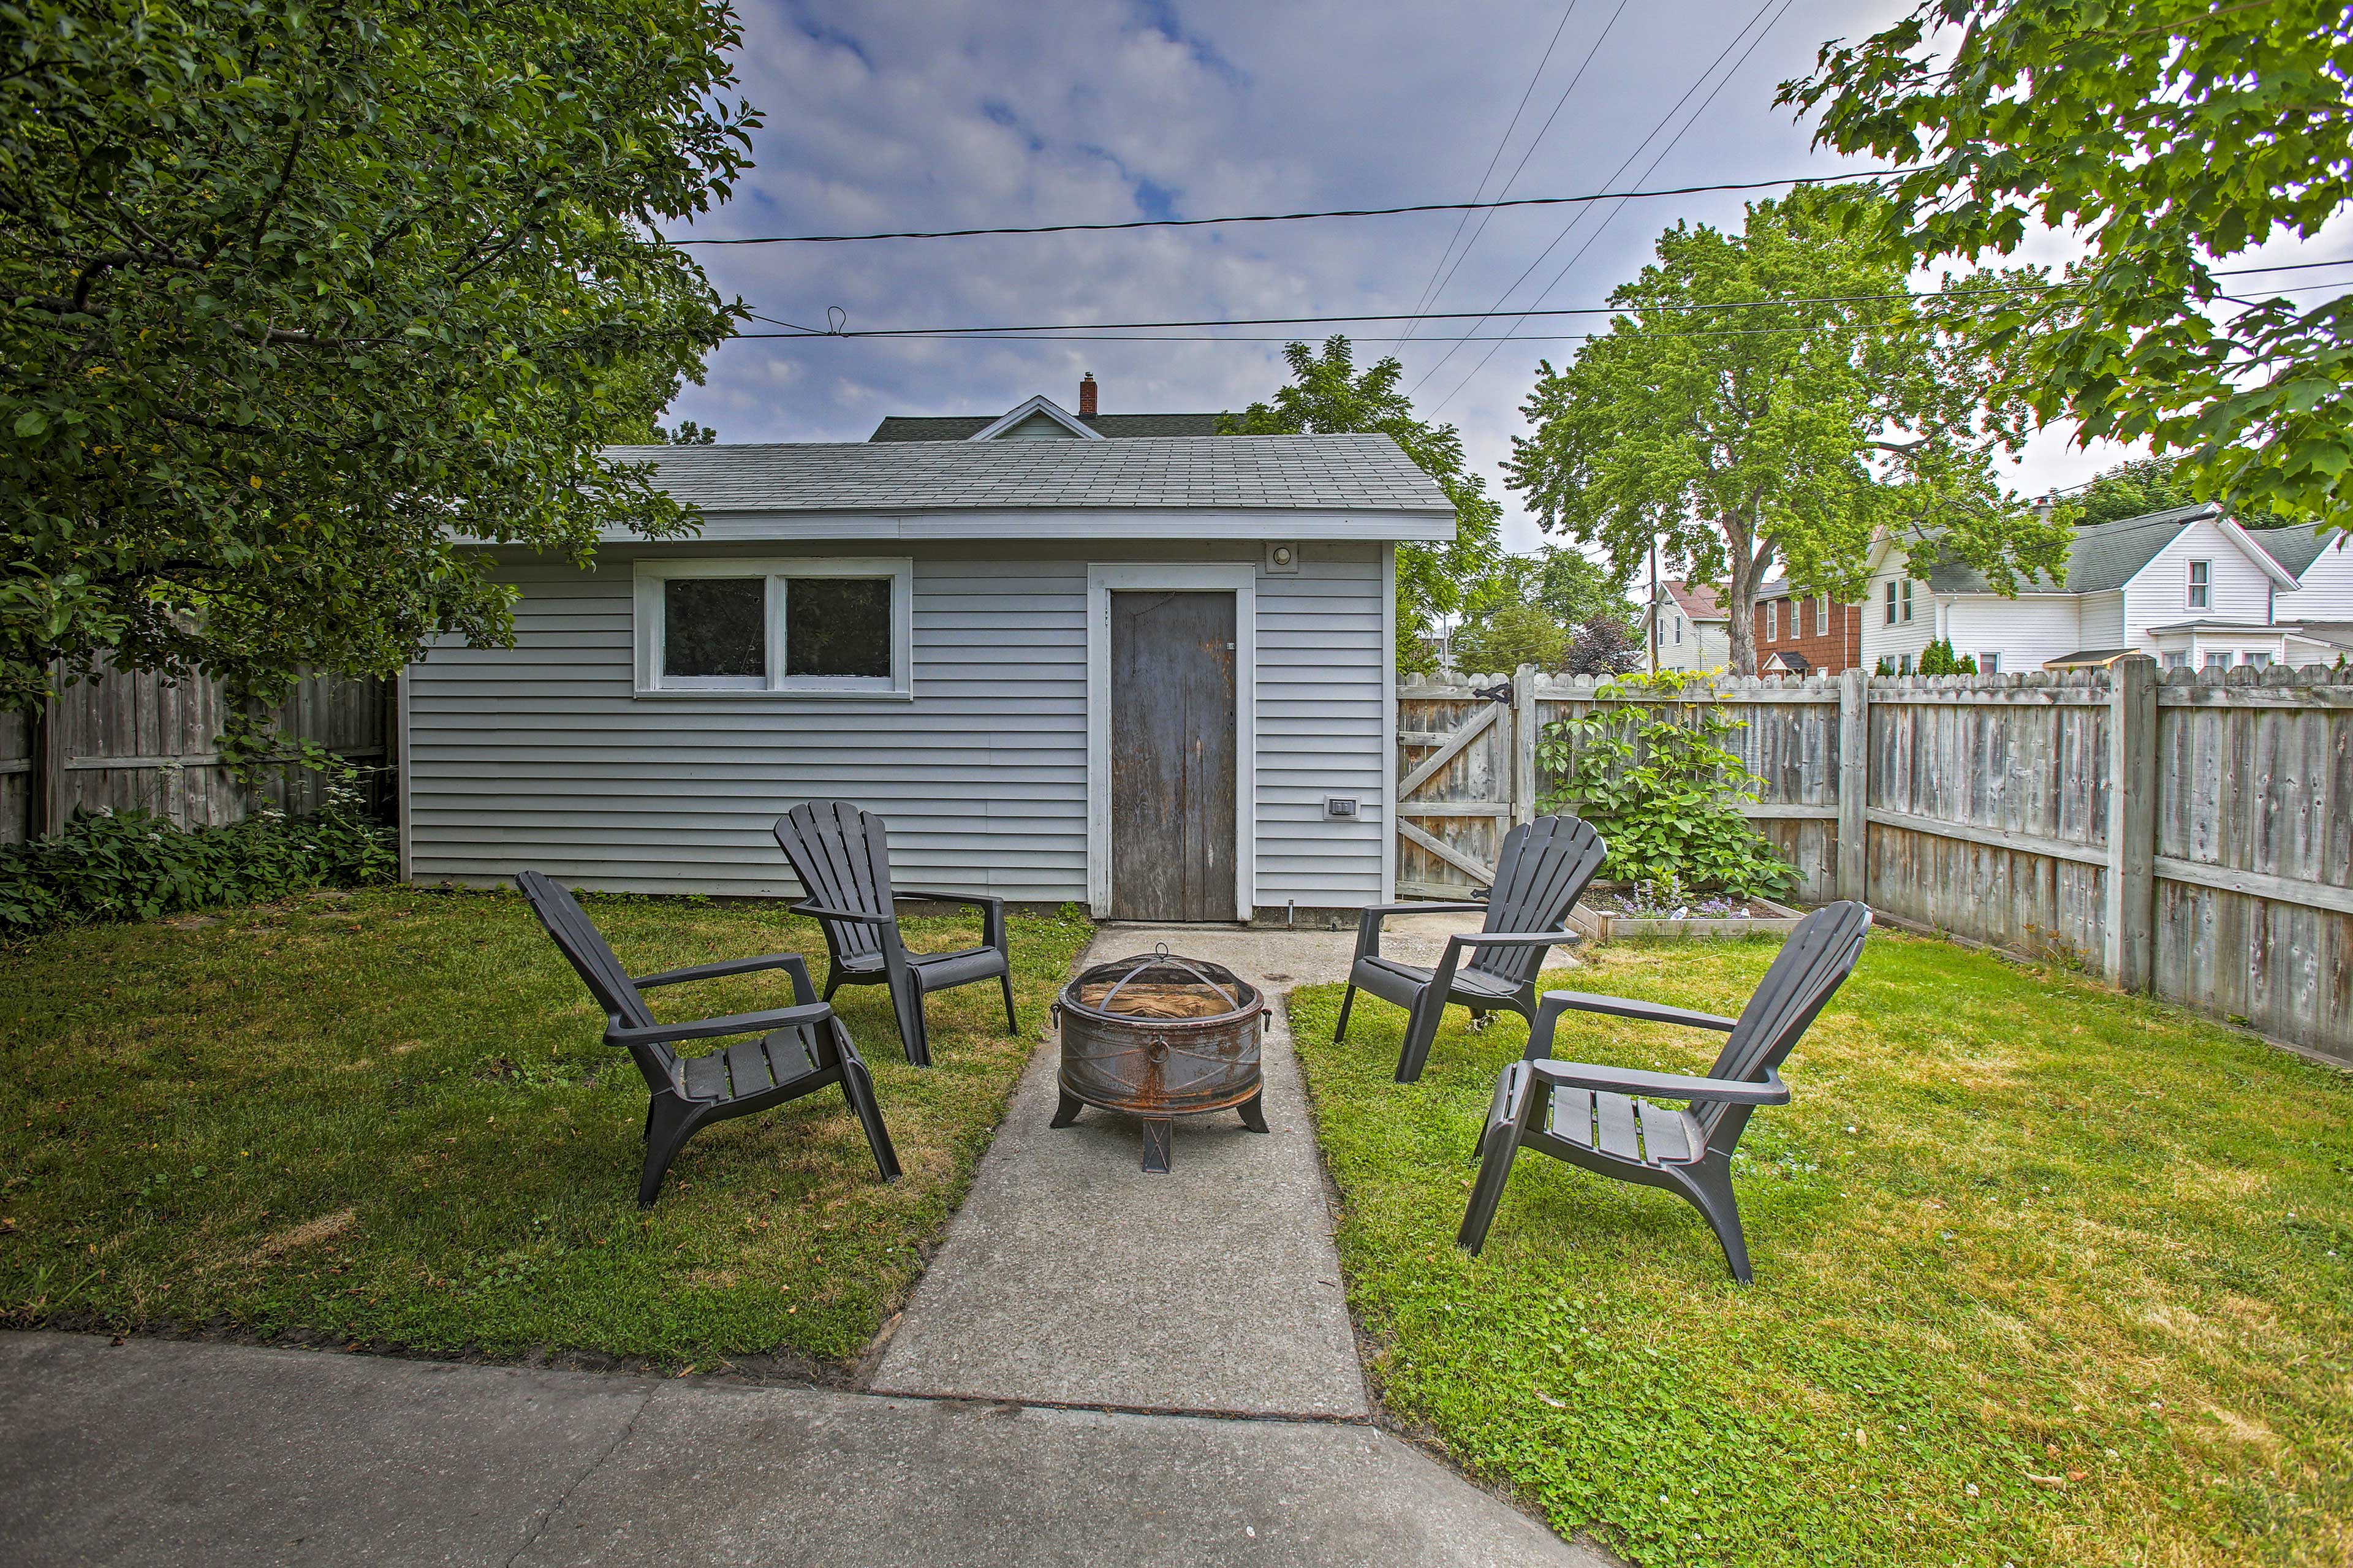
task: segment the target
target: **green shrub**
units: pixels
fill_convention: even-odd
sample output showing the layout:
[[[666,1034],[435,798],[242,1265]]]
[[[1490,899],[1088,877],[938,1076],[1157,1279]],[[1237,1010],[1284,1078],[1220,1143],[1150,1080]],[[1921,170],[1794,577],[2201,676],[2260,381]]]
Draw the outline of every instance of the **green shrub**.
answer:
[[[1917,673],[1925,676],[1975,675],[1979,672],[1975,656],[1957,656],[1949,638],[1933,640],[1925,647],[1917,664]]]
[[[1722,892],[1739,897],[1772,897],[1795,886],[1796,874],[1740,815],[1739,803],[1757,800],[1760,783],[1725,742],[1744,725],[1718,704],[1689,694],[1706,679],[1664,669],[1654,675],[1625,677],[1600,688],[1600,696],[1632,700],[1546,725],[1538,747],[1538,762],[1561,785],[1544,801],[1545,810],[1571,809],[1593,825],[1609,847],[1603,875],[1641,884],[1672,878],[1693,893]]]
[[[183,830],[146,812],[77,811],[61,832],[26,844],[0,847],[0,936],[21,937],[58,925],[101,921],[146,920],[210,906],[261,900],[315,887],[388,882],[396,875],[396,833],[366,814],[355,771],[345,767],[331,775],[325,806],[317,816],[297,819],[269,806],[236,824]]]

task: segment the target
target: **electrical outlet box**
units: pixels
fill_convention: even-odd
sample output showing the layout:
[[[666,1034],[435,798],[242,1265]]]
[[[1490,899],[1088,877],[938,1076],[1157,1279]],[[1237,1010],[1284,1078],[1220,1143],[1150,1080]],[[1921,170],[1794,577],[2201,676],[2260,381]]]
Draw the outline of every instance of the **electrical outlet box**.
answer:
[[[1362,816],[1359,797],[1342,795],[1328,795],[1324,798],[1324,816],[1328,818],[1353,820]]]

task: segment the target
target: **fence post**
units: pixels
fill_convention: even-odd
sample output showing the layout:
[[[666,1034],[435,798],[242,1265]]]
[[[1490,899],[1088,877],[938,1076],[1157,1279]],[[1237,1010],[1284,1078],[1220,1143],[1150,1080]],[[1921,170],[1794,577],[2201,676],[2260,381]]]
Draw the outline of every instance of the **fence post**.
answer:
[[[2110,983],[2127,992],[2147,992],[2153,984],[2158,716],[2156,665],[2152,659],[2136,655],[2110,666],[2109,789],[2105,911],[2105,964]]]
[[[1837,894],[1840,899],[1868,902],[1867,819],[1869,771],[1868,674],[1856,667],[1841,674],[1839,748]]]
[[[1521,664],[1513,677],[1514,706],[1512,748],[1513,768],[1512,792],[1513,821],[1520,824],[1532,823],[1537,812],[1536,752],[1538,735],[1535,688],[1538,674],[1532,665]]]

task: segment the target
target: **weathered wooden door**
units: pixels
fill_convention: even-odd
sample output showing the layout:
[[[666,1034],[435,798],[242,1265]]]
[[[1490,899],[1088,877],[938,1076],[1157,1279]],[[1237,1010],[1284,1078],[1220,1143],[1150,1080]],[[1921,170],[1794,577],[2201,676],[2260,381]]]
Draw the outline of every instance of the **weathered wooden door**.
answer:
[[[1110,749],[1111,758],[1111,916],[1115,920],[1201,921],[1236,920],[1237,767],[1236,600],[1232,593],[1143,591],[1111,594]]]

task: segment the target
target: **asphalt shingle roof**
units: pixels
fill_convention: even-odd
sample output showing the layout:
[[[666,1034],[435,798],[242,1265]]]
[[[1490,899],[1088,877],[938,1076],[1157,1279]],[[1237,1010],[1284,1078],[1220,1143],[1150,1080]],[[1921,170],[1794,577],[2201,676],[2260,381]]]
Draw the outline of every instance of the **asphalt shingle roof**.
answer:
[[[1220,414],[1138,413],[1076,416],[1080,422],[1106,438],[1118,439],[1217,436]],[[944,416],[885,416],[869,438],[870,442],[951,441],[969,439],[1003,415]]]
[[[2250,531],[2250,537],[2289,574],[2300,579],[2326,548],[2345,537],[2340,533],[2322,534],[2319,524]]]
[[[2216,512],[2211,503],[2201,503],[2077,529],[2071,543],[2064,587],[2039,573],[2021,581],[2020,591],[2033,593],[2095,593],[2121,588],[2189,523]],[[1974,568],[1957,563],[1942,563],[1931,567],[1926,579],[1933,592],[1978,594],[1994,592],[1986,577]]]
[[[1388,437],[1377,434],[1063,440],[612,447],[606,455],[621,461],[655,463],[660,487],[705,511],[900,511],[986,508],[1202,508],[1383,510],[1453,516],[1444,492]]]

